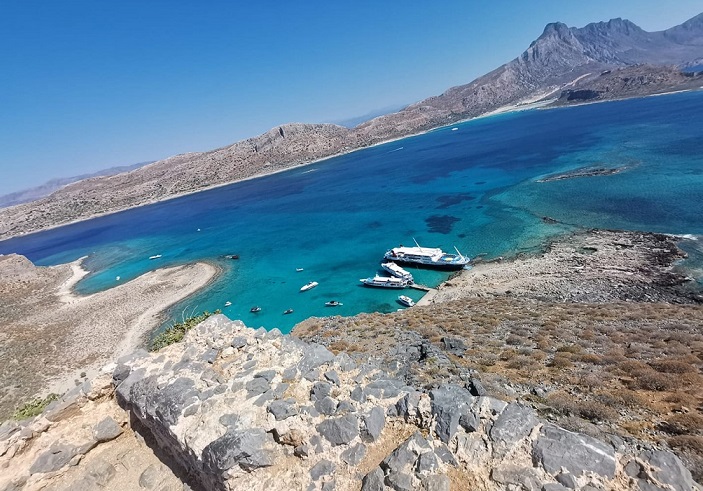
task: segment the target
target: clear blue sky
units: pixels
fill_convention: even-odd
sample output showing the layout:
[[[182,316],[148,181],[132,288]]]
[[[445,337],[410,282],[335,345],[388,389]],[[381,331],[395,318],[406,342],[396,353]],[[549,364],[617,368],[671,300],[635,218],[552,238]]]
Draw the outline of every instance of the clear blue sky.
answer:
[[[283,122],[317,122],[341,120],[380,108],[413,102],[469,81],[519,55],[540,34],[546,23],[559,20],[575,27],[615,17],[628,18],[647,30],[661,30],[685,21],[703,10],[702,0],[591,0],[584,2],[558,0],[424,1],[284,1],[74,0],[2,0],[0,10],[0,194],[39,184],[53,177],[61,177],[170,156],[179,153],[213,149],[259,133]]]

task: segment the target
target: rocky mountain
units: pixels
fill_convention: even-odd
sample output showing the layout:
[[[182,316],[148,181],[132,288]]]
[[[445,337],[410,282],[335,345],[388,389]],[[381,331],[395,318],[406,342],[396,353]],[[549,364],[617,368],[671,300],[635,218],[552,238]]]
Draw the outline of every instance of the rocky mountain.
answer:
[[[64,178],[58,178],[52,179],[41,185],[0,196],[0,208],[33,201],[47,196],[61,188],[69,184],[94,177],[109,176],[128,172],[153,162],[143,162],[126,166],[116,166],[93,173]]]
[[[92,178],[65,187],[38,201],[0,210],[0,239],[128,208],[291,167],[395,138],[406,136],[446,124],[492,112],[498,109],[557,96],[566,88],[580,79],[609,70],[640,64],[691,66],[701,63],[703,55],[703,13],[678,26],[659,32],[646,32],[629,21],[620,19],[590,24],[582,28],[567,27],[563,22],[548,24],[541,35],[517,58],[468,84],[451,88],[442,94],[411,105],[399,112],[375,118],[351,129],[329,124],[290,124],[277,127],[262,135],[208,152],[178,155],[127,173],[105,178]],[[666,90],[665,82],[655,86],[657,93]],[[644,83],[636,95],[647,94],[647,87]]]
[[[691,491],[700,489],[680,460],[667,449],[633,439],[614,437],[603,440],[582,433],[569,431],[541,418],[536,411],[522,401],[507,402],[487,395],[469,373],[465,384],[444,384],[429,388],[413,386],[385,371],[366,356],[356,360],[343,352],[336,355],[323,347],[276,331],[254,330],[220,315],[211,317],[188,333],[184,341],[152,354],[140,351],[119,360],[103,376],[75,388],[34,419],[0,425],[0,489],[18,491],[120,489],[256,491],[272,489],[385,491],[390,490],[446,491],[453,489],[565,491],[569,489],[622,491],[630,489]],[[422,345],[405,347],[422,357]]]

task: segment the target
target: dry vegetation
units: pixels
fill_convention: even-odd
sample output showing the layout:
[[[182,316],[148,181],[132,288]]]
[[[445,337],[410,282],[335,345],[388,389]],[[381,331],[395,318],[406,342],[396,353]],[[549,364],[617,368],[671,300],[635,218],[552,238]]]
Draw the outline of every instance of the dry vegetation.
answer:
[[[597,304],[559,303],[503,298],[457,300],[442,304],[419,307],[388,315],[374,314],[345,318],[312,319],[296,328],[296,334],[323,342],[333,350],[389,358],[404,338],[403,333],[414,331],[440,349],[444,348],[446,339],[462,339],[466,347],[460,355],[448,354],[453,366],[436,366],[431,358],[415,368],[436,382],[449,380],[464,368],[473,369],[489,392],[507,399],[518,397],[531,401],[545,417],[559,419],[562,425],[595,434],[610,433],[653,441],[666,440],[686,461],[698,479],[703,477],[703,324],[703,307],[696,305],[675,305],[660,303],[613,303]]]

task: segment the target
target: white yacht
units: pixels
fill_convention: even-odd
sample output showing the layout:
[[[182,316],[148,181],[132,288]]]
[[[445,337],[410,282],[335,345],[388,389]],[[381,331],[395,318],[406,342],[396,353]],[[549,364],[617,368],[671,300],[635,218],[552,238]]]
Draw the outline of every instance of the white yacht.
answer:
[[[414,280],[412,274],[407,271],[394,262],[385,262],[381,264],[382,268],[393,276],[413,282]]]
[[[318,286],[319,283],[315,281],[311,281],[300,288],[300,291],[303,292],[311,289],[317,286]]]
[[[366,286],[374,287],[397,288],[404,288],[410,285],[412,283],[407,280],[401,278],[393,277],[388,277],[380,276],[376,275],[376,276],[359,280]]]
[[[408,307],[411,307],[415,305],[415,303],[410,297],[403,295],[398,296],[398,301],[402,304]]]

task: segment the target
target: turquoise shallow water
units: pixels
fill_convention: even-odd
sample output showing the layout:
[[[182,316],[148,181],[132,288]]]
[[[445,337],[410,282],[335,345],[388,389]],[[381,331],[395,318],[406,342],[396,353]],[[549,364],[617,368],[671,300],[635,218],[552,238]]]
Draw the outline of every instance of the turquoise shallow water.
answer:
[[[57,264],[88,255],[86,267],[93,273],[77,285],[84,294],[115,286],[117,275],[123,282],[154,268],[204,259],[220,262],[226,272],[208,289],[173,308],[172,320],[194,312],[221,308],[230,318],[240,318],[251,327],[279,328],[286,333],[296,323],[310,316],[345,315],[374,311],[387,312],[402,308],[396,301],[399,292],[360,287],[359,279],[376,273],[384,250],[401,243],[410,244],[414,236],[421,244],[451,250],[455,246],[468,255],[502,256],[538,249],[548,236],[578,227],[634,229],[693,235],[684,246],[691,252],[691,270],[703,272],[703,251],[697,238],[703,231],[703,93],[696,92],[560,109],[526,111],[477,120],[393,142],[271,176],[232,185],[0,243],[0,253],[19,252],[41,265]],[[540,183],[539,177],[589,166],[628,166],[628,170],[616,175],[580,178]],[[416,281],[433,286],[447,278],[447,273],[415,270]],[[310,280],[319,281],[319,287],[301,294],[299,288]],[[540,218],[546,214],[565,223],[551,226]],[[331,298],[343,302],[341,307],[324,307]],[[423,293],[408,289],[404,293],[418,300]],[[240,260],[222,259],[225,254],[239,254]],[[263,310],[255,315],[248,310],[256,304]],[[293,307],[291,316],[281,313]],[[159,260],[147,259],[161,253]]]

